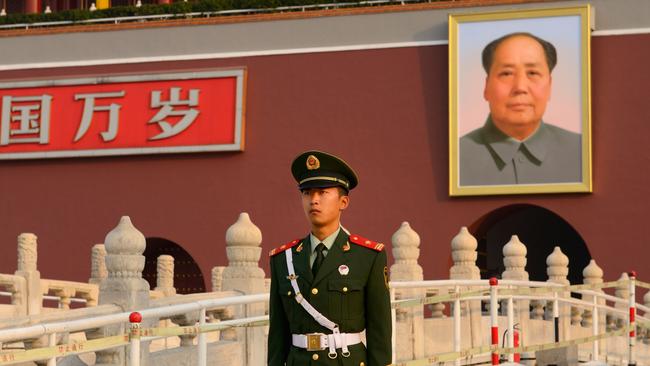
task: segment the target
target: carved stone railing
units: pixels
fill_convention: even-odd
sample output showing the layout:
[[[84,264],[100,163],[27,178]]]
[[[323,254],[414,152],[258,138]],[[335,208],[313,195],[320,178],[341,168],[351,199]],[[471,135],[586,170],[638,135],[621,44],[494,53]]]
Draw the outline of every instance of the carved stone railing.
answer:
[[[0,274],[0,287],[10,298],[10,305],[0,305],[0,317],[10,317],[23,316],[27,314],[26,299],[27,295],[25,278],[20,276],[5,274]]]
[[[96,306],[98,301],[99,293],[99,287],[95,284],[68,281],[45,279],[41,279],[42,294],[45,295],[51,294],[59,298],[58,303],[58,309],[70,309],[70,305],[73,298],[85,300],[86,307]]]

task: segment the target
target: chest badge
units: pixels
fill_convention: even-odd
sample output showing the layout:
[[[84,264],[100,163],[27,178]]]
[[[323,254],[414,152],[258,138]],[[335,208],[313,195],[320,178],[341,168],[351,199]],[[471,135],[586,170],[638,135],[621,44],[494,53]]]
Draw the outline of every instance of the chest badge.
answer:
[[[348,275],[349,271],[349,267],[346,265],[340,265],[338,268],[339,273],[344,276]]]

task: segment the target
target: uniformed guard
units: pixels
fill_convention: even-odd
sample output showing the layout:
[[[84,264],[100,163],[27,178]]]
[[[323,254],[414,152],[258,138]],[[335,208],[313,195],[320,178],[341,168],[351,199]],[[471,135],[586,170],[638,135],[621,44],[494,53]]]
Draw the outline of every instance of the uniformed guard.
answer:
[[[306,151],[293,161],[291,169],[301,193],[303,208],[311,227],[309,235],[302,239],[296,239],[271,251],[270,326],[268,340],[268,366],[334,365],[383,366],[391,364],[391,321],[387,261],[384,245],[347,232],[340,224],[341,213],[349,206],[349,191],[359,183],[356,174],[344,161],[333,155],[318,151]]]

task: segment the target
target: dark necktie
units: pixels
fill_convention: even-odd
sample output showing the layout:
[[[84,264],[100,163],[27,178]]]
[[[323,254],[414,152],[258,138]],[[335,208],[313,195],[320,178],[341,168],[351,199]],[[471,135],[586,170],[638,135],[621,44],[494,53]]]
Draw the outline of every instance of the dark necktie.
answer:
[[[323,243],[319,243],[316,247],[315,249],[317,254],[314,262],[312,266],[312,272],[314,277],[315,277],[323,262],[325,257],[323,251],[327,249],[325,245]]]

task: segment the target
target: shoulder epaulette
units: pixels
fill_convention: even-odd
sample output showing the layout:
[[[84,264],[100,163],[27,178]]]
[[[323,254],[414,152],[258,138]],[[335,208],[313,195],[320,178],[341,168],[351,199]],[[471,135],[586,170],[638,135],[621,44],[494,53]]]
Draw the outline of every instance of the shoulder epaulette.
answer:
[[[271,257],[276,255],[286,250],[291,248],[300,243],[301,243],[301,240],[297,239],[296,239],[277,248],[273,249],[269,252],[269,256]]]
[[[374,250],[379,252],[383,250],[385,245],[382,243],[375,242],[360,236],[359,235],[351,234],[349,237],[349,241],[355,244]]]

